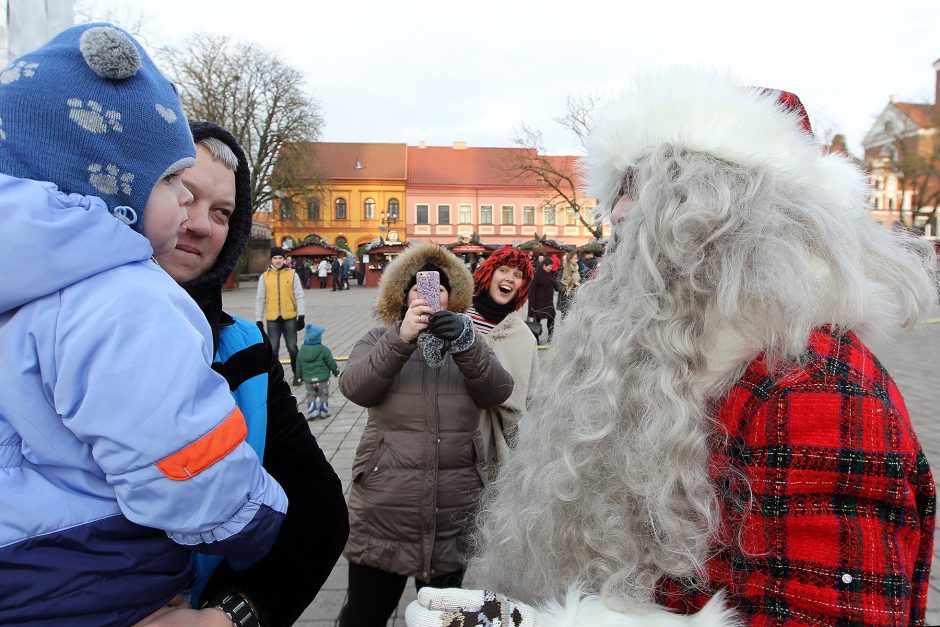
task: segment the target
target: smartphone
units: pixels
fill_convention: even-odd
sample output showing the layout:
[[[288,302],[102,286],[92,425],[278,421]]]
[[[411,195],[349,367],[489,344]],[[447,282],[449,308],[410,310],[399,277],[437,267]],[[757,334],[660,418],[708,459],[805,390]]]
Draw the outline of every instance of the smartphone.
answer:
[[[417,298],[424,300],[435,312],[440,311],[440,277],[438,271],[419,271],[416,276],[417,292]]]

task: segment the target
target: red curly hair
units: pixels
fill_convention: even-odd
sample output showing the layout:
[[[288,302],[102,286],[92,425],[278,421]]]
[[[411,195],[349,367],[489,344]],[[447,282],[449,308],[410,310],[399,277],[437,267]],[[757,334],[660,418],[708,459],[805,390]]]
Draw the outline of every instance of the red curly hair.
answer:
[[[520,250],[507,245],[494,252],[478,267],[473,276],[475,284],[474,295],[478,295],[489,290],[495,270],[502,266],[518,269],[523,273],[523,281],[515,298],[516,302],[516,310],[520,309],[527,299],[529,287],[534,276],[534,271],[529,257]]]

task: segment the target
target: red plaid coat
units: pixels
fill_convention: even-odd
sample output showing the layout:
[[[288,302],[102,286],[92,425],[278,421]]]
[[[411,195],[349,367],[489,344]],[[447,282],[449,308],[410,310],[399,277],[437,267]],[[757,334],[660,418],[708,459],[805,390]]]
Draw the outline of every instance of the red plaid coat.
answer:
[[[750,625],[923,625],[926,604],[935,518],[935,484],[897,387],[872,353],[851,333],[839,337],[821,329],[812,335],[802,367],[771,376],[762,358],[753,362],[722,403],[717,418],[727,432],[727,438],[716,442],[713,475],[726,496],[722,499],[723,527],[715,555],[707,564],[709,582],[696,588],[691,581],[667,579],[660,582],[659,603],[685,613],[699,610],[718,589],[727,588],[729,601]]]

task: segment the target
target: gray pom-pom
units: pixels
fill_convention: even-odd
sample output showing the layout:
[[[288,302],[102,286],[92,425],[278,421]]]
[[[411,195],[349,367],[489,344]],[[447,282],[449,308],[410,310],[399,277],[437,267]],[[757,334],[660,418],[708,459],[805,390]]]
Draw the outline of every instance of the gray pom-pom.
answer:
[[[137,48],[127,35],[112,27],[101,26],[88,29],[81,35],[79,47],[87,64],[97,74],[103,78],[114,80],[126,79],[134,75],[141,68],[141,59]]]

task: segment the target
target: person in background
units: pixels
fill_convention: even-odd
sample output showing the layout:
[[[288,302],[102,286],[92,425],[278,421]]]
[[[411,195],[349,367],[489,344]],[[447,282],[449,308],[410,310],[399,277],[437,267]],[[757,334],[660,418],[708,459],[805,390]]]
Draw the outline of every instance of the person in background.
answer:
[[[522,251],[506,245],[492,254],[481,264],[474,275],[474,290],[473,303],[467,312],[476,327],[493,350],[500,363],[511,375],[514,383],[512,395],[497,407],[480,409],[480,428],[489,479],[495,479],[500,463],[511,455],[511,448],[515,445],[518,423],[531,399],[540,372],[536,339],[524,322],[516,313],[526,302],[533,275],[530,260]]]
[[[558,292],[557,303],[557,307],[562,316],[566,315],[570,302],[573,298],[576,290],[579,286],[581,281],[576,253],[572,252],[565,255],[561,269],[556,273],[557,283],[556,287]]]
[[[299,351],[296,376],[304,382],[306,395],[305,403],[308,411],[307,420],[313,420],[319,418],[327,419],[331,416],[329,408],[329,383],[331,371],[334,376],[339,376],[339,369],[330,349],[322,341],[324,327],[317,325],[308,324],[305,328],[304,342]]]
[[[246,439],[246,422],[224,379],[211,369],[212,332],[195,302],[151,259],[177,247],[192,196],[182,183],[181,172],[194,164],[195,147],[176,91],[132,35],[108,23],[73,26],[14,62],[0,79],[0,266],[8,269],[0,307],[0,624],[129,625],[182,607],[193,580],[192,550],[224,556],[239,568],[249,568],[271,550],[289,505],[283,490],[263,468]],[[224,613],[213,608],[207,615],[224,620]]]
[[[329,261],[325,258],[321,258],[317,266],[317,275],[319,279],[319,288],[322,289],[326,288],[327,278],[329,273],[330,267]]]
[[[289,354],[292,374],[296,371],[297,341],[297,333],[305,327],[305,300],[302,286],[296,272],[285,266],[286,259],[284,249],[275,247],[271,251],[271,265],[260,277],[256,294],[255,313],[256,324],[260,330],[265,330],[262,320],[266,321],[266,330],[275,355],[279,355],[280,342],[282,335]],[[298,379],[294,378],[293,385],[301,385]]]
[[[384,627],[397,605],[409,576],[415,577],[417,588],[427,585],[460,586],[463,570],[462,537],[483,485],[485,470],[478,425],[480,408],[496,407],[511,396],[513,381],[465,313],[473,293],[473,280],[463,263],[449,251],[432,243],[411,246],[387,266],[380,285],[375,308],[384,326],[371,330],[356,344],[338,381],[345,398],[368,409],[368,418],[353,464],[349,499],[351,534],[344,553],[349,561],[348,597],[338,620],[341,627]],[[421,270],[440,272],[440,311],[435,313],[417,294],[416,275]]]
[[[587,281],[592,277],[598,262],[593,251],[589,250],[582,251],[581,260],[579,263],[579,270],[581,281],[582,283]]]
[[[334,256],[331,263],[332,291],[337,291],[342,289],[341,263],[338,256]]]
[[[793,93],[737,85],[722,77],[684,71],[649,78],[597,116],[588,144],[588,189],[610,217],[614,234],[595,277],[581,286],[543,366],[554,378],[542,382],[520,430],[518,445],[484,502],[476,553],[467,573],[473,585],[508,594],[522,603],[478,591],[424,591],[408,622],[413,626],[445,617],[466,627],[515,612],[515,627],[577,625],[924,625],[934,540],[936,485],[895,382],[861,339],[867,333],[887,334],[926,318],[937,299],[937,267],[930,243],[903,231],[886,229],[870,217],[868,176],[841,153],[825,154],[814,138],[805,109]]]
[[[183,172],[182,182],[194,197],[187,207],[186,232],[180,236],[176,248],[157,257],[159,263],[197,303],[212,329],[214,359],[213,368],[227,380],[233,397],[244,412],[248,431],[247,439],[268,472],[282,485],[290,503],[284,522],[271,550],[249,569],[237,570],[210,555],[197,556],[197,580],[191,596],[191,606],[208,608],[245,602],[261,625],[292,625],[315,597],[341,553],[348,534],[348,516],[340,482],[300,414],[282,368],[263,332],[249,321],[229,315],[222,308],[222,286],[233,271],[249,237],[252,214],[249,167],[239,143],[226,129],[209,122],[189,123],[196,145],[196,164]]]
[[[341,284],[341,289],[349,290],[349,278],[351,267],[351,255],[344,253],[341,265],[341,275],[342,279]]]
[[[528,317],[532,319],[540,326],[543,319],[547,321],[548,342],[551,342],[554,330],[555,314],[555,279],[551,271],[552,262],[550,258],[543,256],[538,266],[535,270],[529,297]]]
[[[361,287],[364,285],[366,273],[366,263],[360,258],[357,264],[356,269],[357,285]]]

